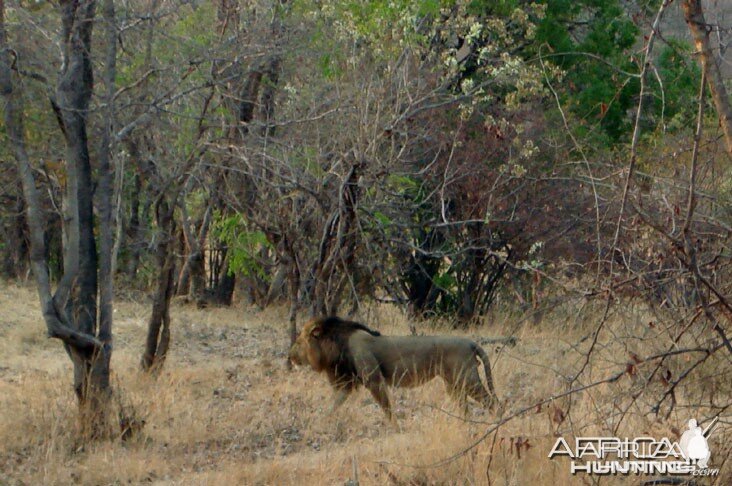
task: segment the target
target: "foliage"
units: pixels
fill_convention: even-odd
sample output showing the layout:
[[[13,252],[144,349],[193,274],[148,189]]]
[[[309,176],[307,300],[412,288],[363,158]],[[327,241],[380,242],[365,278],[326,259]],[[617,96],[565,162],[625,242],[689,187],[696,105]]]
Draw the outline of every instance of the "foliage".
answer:
[[[229,256],[228,260],[230,273],[267,279],[268,275],[266,269],[262,264],[261,257],[262,250],[270,249],[271,245],[262,231],[252,230],[243,217],[238,214],[225,216],[220,213],[215,213],[211,236],[226,246]]]
[[[558,66],[565,72],[562,94],[564,103],[580,123],[575,129],[579,135],[606,146],[629,137],[632,121],[627,111],[637,102],[639,86],[637,75],[639,71],[638,51],[640,31],[634,20],[651,14],[644,5],[626,5],[616,0],[609,1],[583,0],[579,1],[545,0],[546,15],[537,27],[535,54]],[[689,66],[688,59],[684,59],[682,44],[672,40],[659,56],[658,78],[653,80],[651,91],[655,100],[653,110],[654,117],[660,120],[662,116],[668,119],[688,117],[693,111],[687,102],[694,97],[698,84],[698,69]],[[659,86],[656,80],[660,80],[664,86]],[[678,126],[672,123],[669,128]]]
[[[685,42],[671,38],[668,42],[660,51],[657,62],[659,76],[663,83],[663,87],[654,85],[654,110],[656,114],[663,114],[662,123],[670,130],[675,131],[690,126],[697,109],[696,96],[701,76],[700,67],[695,63],[691,62],[692,56],[692,47]]]
[[[120,22],[115,129],[147,119],[116,144],[116,160],[122,168],[120,267],[134,276],[151,270],[153,243],[164,236],[154,229],[160,196],[180,189],[179,205],[185,203],[193,226],[200,225],[209,205],[217,211],[208,240],[228,246],[229,273],[271,282],[275,271],[294,259],[301,273],[300,297],[309,302],[332,245],[339,246],[331,260],[348,267],[331,269],[327,292],[344,294],[364,292],[358,281],[376,282],[400,300],[424,283],[436,312],[456,313],[476,275],[510,272],[513,282],[529,275],[536,265],[565,260],[585,263],[597,255],[612,218],[596,216],[612,212],[612,188],[596,190],[587,178],[607,176],[624,159],[638,96],[638,52],[657,3],[587,0],[400,0],[259,2],[128,2],[117,7]],[[672,135],[681,141],[695,114],[699,72],[687,45],[666,35],[654,57],[655,74],[649,78],[649,108],[644,114],[640,169],[652,171],[654,150]],[[47,211],[51,215],[65,182],[62,135],[47,101],[48,88],[37,77],[25,77],[27,137],[48,189]],[[7,16],[20,67],[52,81],[56,75],[56,10],[47,6],[9,6]],[[359,162],[354,227],[344,223],[344,182],[355,162]],[[592,167],[579,170],[566,161],[577,159],[577,146],[593,156]],[[97,141],[102,110],[90,111],[91,141]],[[60,241],[60,224],[49,225],[49,241]],[[245,104],[252,106],[251,120],[240,119]],[[549,85],[557,91],[564,112],[560,114]],[[265,115],[265,91],[273,102]],[[577,144],[567,138],[565,120]],[[261,131],[272,120],[274,131]]]
[[[635,44],[639,31],[617,1],[599,2],[592,0],[575,1],[557,0],[547,0],[546,19],[537,27],[537,55],[549,55],[550,60],[566,71],[566,84],[565,99],[570,108],[589,130],[597,121],[609,141],[618,139],[628,132],[630,121],[625,113],[633,103],[638,89],[637,80],[620,72],[637,73],[637,68],[631,57],[631,51]],[[599,57],[586,57],[585,53]]]

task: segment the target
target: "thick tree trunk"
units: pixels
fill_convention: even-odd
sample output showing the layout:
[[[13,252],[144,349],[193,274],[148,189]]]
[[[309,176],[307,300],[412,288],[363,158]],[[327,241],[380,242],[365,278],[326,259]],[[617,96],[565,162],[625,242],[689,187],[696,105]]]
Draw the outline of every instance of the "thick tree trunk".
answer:
[[[93,188],[86,133],[86,118],[93,84],[90,54],[95,5],[93,1],[61,1],[63,69],[59,76],[57,99],[61,128],[66,138],[67,152],[67,195],[64,205],[67,217],[64,227],[64,273],[52,295],[40,197],[25,146],[20,97],[13,91],[10,53],[4,28],[4,4],[0,3],[0,90],[5,100],[5,123],[18,166],[24,194],[28,226],[30,231],[31,263],[36,281],[44,319],[50,336],[62,340],[74,364],[74,389],[79,400],[81,424],[91,434],[98,435],[106,431],[106,415],[104,407],[109,390],[109,360],[111,353],[111,287],[106,286],[102,302],[105,310],[103,327],[97,329],[96,301],[97,289],[97,258],[93,216]],[[100,176],[106,178],[109,165],[100,167]],[[105,233],[108,229],[103,221],[99,229]],[[104,254],[103,263],[110,255]]]
[[[112,144],[116,66],[116,53],[117,35],[114,0],[102,0],[102,17],[106,44],[105,67],[103,74],[105,109],[104,123],[98,151],[99,163],[99,186],[98,197],[99,219],[99,323],[97,337],[110,352],[99,353],[92,362],[91,375],[92,386],[99,388],[99,393],[94,394],[95,399],[106,399],[110,388],[110,365],[112,342],[113,308],[114,293],[113,282],[114,260],[113,211],[113,189],[114,171],[112,167]],[[92,407],[101,410],[104,404],[96,404]]]
[[[61,2],[62,20],[62,38],[64,49],[63,70],[59,76],[56,94],[66,139],[67,179],[67,217],[69,222],[67,234],[67,244],[64,260],[78,258],[78,272],[76,276],[76,291],[72,298],[73,323],[79,332],[92,335],[96,334],[97,320],[97,251],[94,233],[93,206],[93,185],[86,126],[89,102],[92,94],[93,78],[90,55],[92,26],[95,12],[95,1],[86,0],[82,2],[68,1]],[[81,404],[85,403],[89,393],[108,389],[108,383],[91,381],[102,375],[91,373],[92,362],[87,358],[71,350],[70,354],[74,363],[74,388]],[[72,241],[78,234],[78,247]]]
[[[711,27],[705,19],[701,0],[684,0],[682,4],[686,20],[695,43],[696,48],[699,55],[702,68],[706,77],[712,98],[715,105],[719,120],[725,139],[727,151],[732,157],[732,107],[729,96],[726,90],[721,72],[712,48],[710,39]]]

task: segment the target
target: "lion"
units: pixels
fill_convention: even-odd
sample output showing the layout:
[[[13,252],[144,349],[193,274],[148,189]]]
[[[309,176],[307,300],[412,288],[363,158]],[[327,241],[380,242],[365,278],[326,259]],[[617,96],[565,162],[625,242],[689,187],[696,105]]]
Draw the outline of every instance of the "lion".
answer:
[[[336,317],[325,317],[311,320],[302,329],[289,353],[289,360],[296,365],[308,365],[318,372],[325,372],[336,393],[331,411],[335,411],[359,385],[365,386],[384,411],[388,419],[393,420],[387,385],[399,387],[413,387],[426,383],[439,375],[445,382],[448,391],[461,405],[463,413],[467,413],[467,397],[472,398],[486,407],[493,408],[497,401],[487,354],[478,344],[468,338],[448,336],[385,336],[361,323],[349,321]],[[482,362],[486,378],[487,390],[483,385],[478,370],[478,359]]]

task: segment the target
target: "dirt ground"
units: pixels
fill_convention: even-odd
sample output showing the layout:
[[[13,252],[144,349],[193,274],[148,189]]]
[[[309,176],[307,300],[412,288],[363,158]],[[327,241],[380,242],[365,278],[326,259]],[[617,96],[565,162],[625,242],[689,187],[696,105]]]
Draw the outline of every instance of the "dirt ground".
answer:
[[[78,443],[70,362],[59,342],[46,338],[35,294],[30,287],[0,281],[0,484],[305,484],[352,485],[389,484],[412,485],[441,484],[641,484],[647,477],[596,478],[570,475],[568,461],[546,457],[557,436],[598,433],[610,435],[606,404],[627,389],[635,378],[629,374],[614,383],[600,385],[572,398],[570,417],[563,416],[570,404],[565,398],[532,407],[537,402],[567,390],[567,379],[582,361],[589,327],[571,316],[556,315],[538,325],[518,325],[516,318],[495,313],[488,324],[460,332],[419,323],[417,332],[463,334],[478,340],[515,334],[517,346],[486,345],[503,410],[495,414],[473,406],[467,420],[463,420],[438,379],[417,389],[391,391],[398,424],[389,423],[368,393],[361,389],[334,414],[328,414],[333,395],[325,378],[307,369],[286,370],[285,359],[288,343],[286,309],[258,310],[244,306],[200,310],[177,302],[172,310],[172,348],[162,374],[155,379],[140,373],[138,365],[151,304],[144,295],[116,303],[113,378],[118,405],[146,420],[142,432],[129,441],[112,440],[88,445]],[[398,308],[379,305],[369,309],[359,318],[386,334],[409,334],[409,321]],[[686,418],[683,412],[662,420],[626,416],[619,430],[671,437]],[[606,365],[590,370],[589,379],[599,379],[622,366],[624,356],[613,359],[619,350],[606,348]],[[478,441],[496,422],[526,407],[532,408]],[[718,478],[716,484],[727,484],[726,479]]]

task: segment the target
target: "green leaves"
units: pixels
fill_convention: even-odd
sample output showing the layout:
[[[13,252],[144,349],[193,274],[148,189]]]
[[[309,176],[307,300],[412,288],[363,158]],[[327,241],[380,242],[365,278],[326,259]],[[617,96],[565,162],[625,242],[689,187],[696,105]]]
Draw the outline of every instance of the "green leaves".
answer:
[[[229,272],[240,274],[246,277],[252,276],[267,280],[268,274],[260,260],[259,255],[262,250],[271,248],[271,244],[263,232],[256,230],[250,230],[246,220],[238,214],[226,216],[216,213],[212,230],[212,236],[228,247],[229,265]]]
[[[439,288],[443,291],[449,294],[453,294],[457,289],[457,280],[454,275],[450,273],[451,268],[448,268],[445,273],[439,274],[433,277],[433,283]],[[454,300],[456,296],[452,296]]]
[[[593,0],[581,0],[573,2],[565,0],[545,0],[547,14],[537,27],[537,39],[540,51],[545,55],[547,48],[551,53],[550,61],[563,69],[566,73],[563,94],[564,102],[579,118],[584,124],[599,125],[612,141],[617,141],[629,132],[630,120],[626,112],[633,105],[638,88],[637,80],[621,72],[637,73],[638,69],[631,59],[632,49],[639,36],[639,30],[616,0],[600,2]]]
[[[413,178],[408,176],[396,174],[392,174],[388,176],[389,184],[397,190],[406,193],[411,192],[415,192],[418,190],[419,186],[418,182]]]
[[[333,54],[327,52],[319,57],[318,63],[322,76],[327,80],[332,80],[340,76],[343,72],[343,70],[335,59]]]
[[[379,211],[375,211],[373,217],[383,226],[389,226],[393,224],[393,221],[387,216],[383,213]]]
[[[629,14],[629,7],[616,0],[603,1],[593,0],[545,0],[546,16],[537,27],[537,45],[542,55],[549,55],[548,60],[565,71],[565,80],[560,87],[564,105],[577,117],[579,124],[576,130],[579,135],[591,135],[595,146],[610,145],[629,138],[633,119],[627,113],[638,102],[639,80],[633,76],[639,72],[638,61],[635,56],[642,39],[640,30]],[[693,112],[693,102],[698,85],[698,70],[686,55],[688,51],[683,44],[665,35],[668,44],[656,59],[657,75],[648,85],[654,100],[650,120],[654,123],[660,123],[662,118],[675,121],[665,127],[672,129],[679,126],[678,115]],[[601,131],[594,130],[598,125]]]
[[[691,61],[691,55],[692,47],[685,42],[669,39],[668,44],[661,49],[656,63],[658,67],[658,73],[664,84],[662,93],[659,85],[652,86],[654,94],[654,108],[659,117],[663,110],[666,126],[671,130],[682,128],[695,116],[697,105],[696,93],[698,92],[701,74],[698,63]]]

